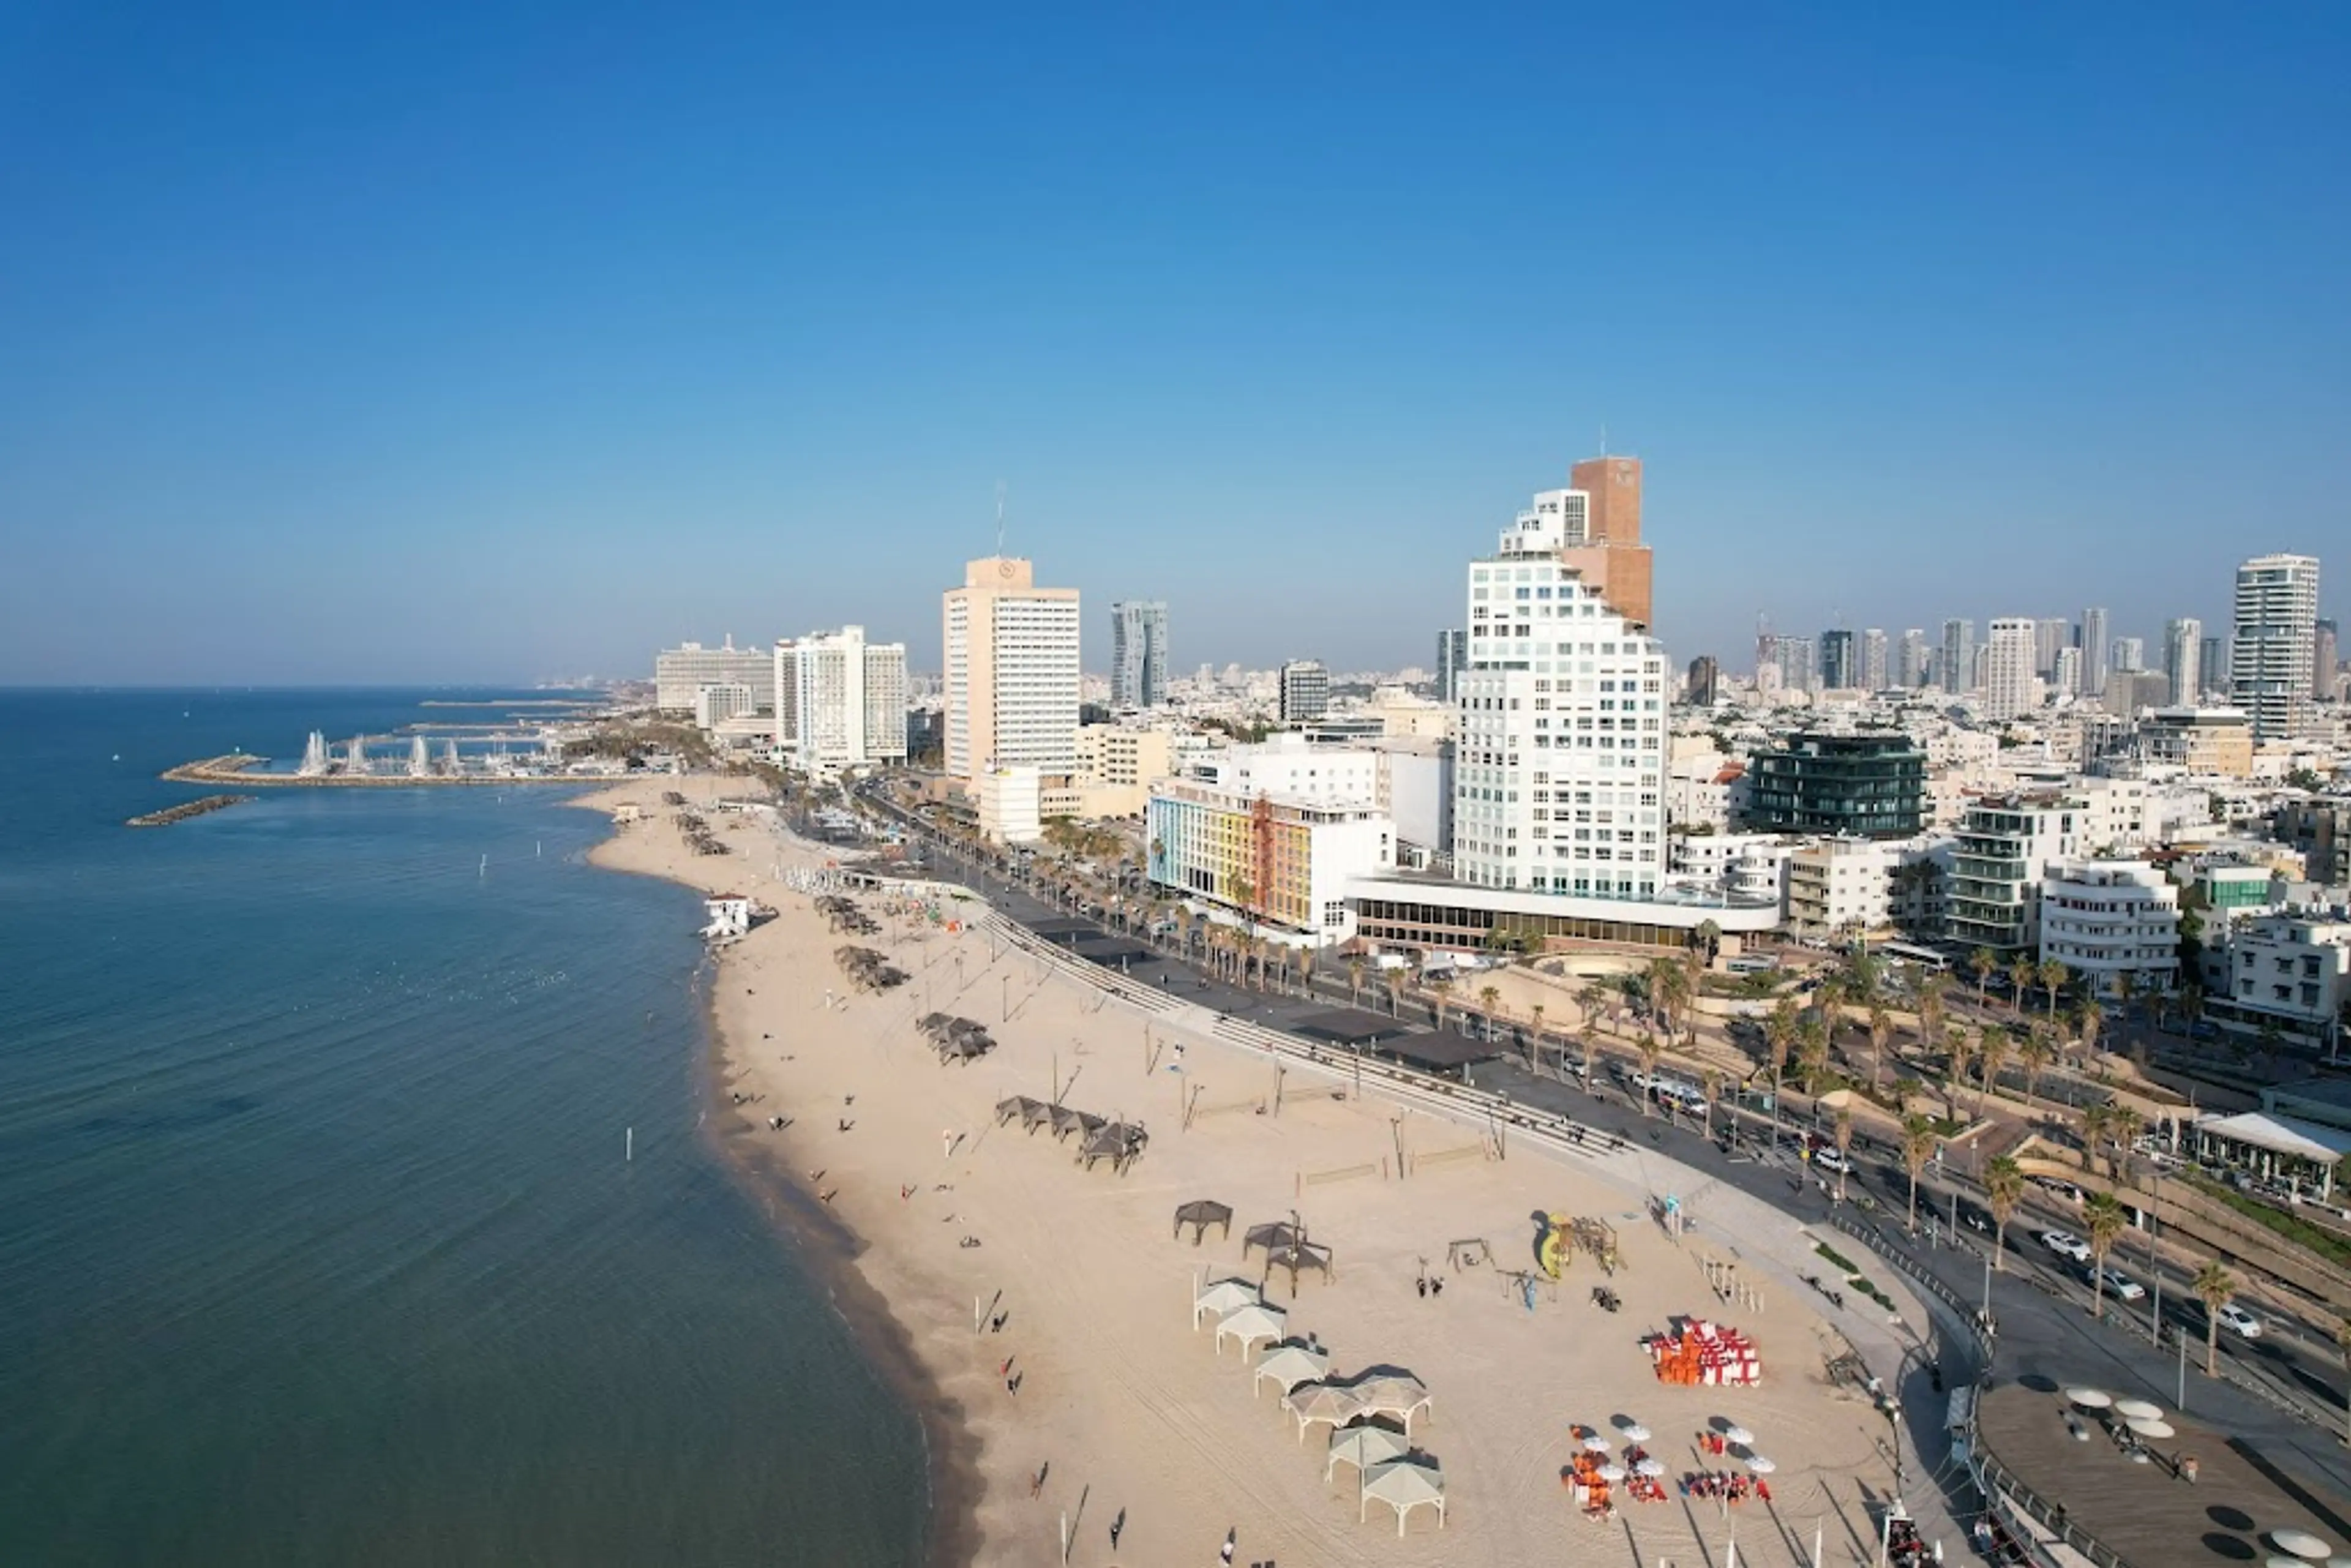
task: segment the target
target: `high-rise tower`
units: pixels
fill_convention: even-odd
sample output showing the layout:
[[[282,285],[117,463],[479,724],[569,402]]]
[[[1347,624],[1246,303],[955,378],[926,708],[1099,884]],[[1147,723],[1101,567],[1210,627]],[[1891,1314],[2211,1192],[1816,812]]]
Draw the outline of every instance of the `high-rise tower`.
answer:
[[[1028,559],[994,557],[967,563],[965,584],[944,594],[945,770],[968,781],[996,768],[1034,766],[1050,774],[1074,772],[1081,684],[1079,591],[1038,588]]]
[[[1112,698],[1114,706],[1125,708],[1151,708],[1165,702],[1168,664],[1168,612],[1165,602],[1126,601],[1113,604]]]
[[[2255,741],[2292,737],[2303,733],[2308,724],[2314,665],[2320,562],[2313,557],[2276,554],[2252,559],[2236,571],[2233,647],[2230,665],[2233,704],[2249,715]]]

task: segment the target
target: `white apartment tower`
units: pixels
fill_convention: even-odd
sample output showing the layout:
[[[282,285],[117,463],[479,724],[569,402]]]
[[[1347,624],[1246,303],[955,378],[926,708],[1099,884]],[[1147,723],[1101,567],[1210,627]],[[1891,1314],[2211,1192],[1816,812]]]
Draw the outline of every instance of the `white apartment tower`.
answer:
[[[1903,631],[1898,646],[1896,685],[1905,689],[1915,690],[1926,685],[1930,663],[1929,645],[1923,629],[1914,628]]]
[[[1558,553],[1571,536],[1562,507],[1542,507],[1539,503],[1502,534],[1496,556],[1471,563],[1468,573],[1468,661],[1460,677],[1460,727],[1455,781],[1454,866],[1458,880],[1478,885],[1622,899],[1654,898],[1666,875],[1662,791],[1667,666],[1663,646],[1629,624]]]
[[[1860,680],[1863,690],[1875,693],[1888,690],[1888,640],[1885,630],[1877,628],[1866,628],[1861,635]]]
[[[1125,601],[1113,604],[1112,700],[1120,708],[1144,709],[1159,706],[1165,702],[1168,665],[1168,612],[1165,602]]]
[[[868,644],[862,625],[799,639],[793,645],[797,725],[794,763],[806,772],[833,774],[846,768],[904,762],[907,748],[905,649],[903,643]]]
[[[1075,771],[1081,685],[1079,591],[1038,588],[1029,559],[1000,557],[967,562],[965,584],[943,595],[945,766],[947,775],[972,781],[994,768],[1033,766],[1049,775]]]
[[[2255,742],[2292,737],[2304,732],[2309,722],[2314,667],[2320,562],[2313,557],[2278,554],[2250,559],[2237,570],[2234,607],[2235,631],[2230,665],[2232,705],[2249,714]]]
[[[2163,671],[2167,677],[2168,706],[2195,706],[2201,688],[2200,657],[2203,636],[2200,620],[2194,618],[2174,618],[2166,623]]]
[[[2107,611],[2103,608],[2086,608],[2081,612],[2076,635],[2076,645],[2081,651],[2079,695],[2094,697],[2103,696],[2108,674],[2109,645],[2107,632]]]
[[[1940,688],[1948,694],[1959,695],[1973,689],[1976,662],[1973,622],[1968,620],[1951,619],[1944,622],[1940,669]]]
[[[729,635],[721,648],[710,649],[695,642],[685,642],[676,648],[658,651],[655,662],[656,706],[666,712],[689,713],[695,710],[696,693],[705,685],[745,685],[751,689],[755,707],[769,707],[776,700],[769,654],[758,648],[737,649]]]
[[[2013,719],[2032,711],[2038,704],[2036,665],[2038,654],[2038,624],[2032,618],[1994,618],[1990,623],[1982,703],[1986,716],[1997,720]]]

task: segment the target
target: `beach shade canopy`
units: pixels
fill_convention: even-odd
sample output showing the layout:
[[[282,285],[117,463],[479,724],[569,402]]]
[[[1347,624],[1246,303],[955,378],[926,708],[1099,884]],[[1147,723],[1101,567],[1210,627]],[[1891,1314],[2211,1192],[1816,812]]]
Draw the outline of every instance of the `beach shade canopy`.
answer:
[[[1655,1479],[1663,1477],[1666,1472],[1666,1467],[1663,1461],[1653,1457],[1641,1458],[1634,1467],[1635,1472],[1646,1478]]]
[[[996,1115],[998,1125],[1005,1124],[1017,1116],[1026,1121],[1033,1108],[1037,1108],[1040,1103],[1027,1096],[1014,1096],[997,1103]]]
[[[1652,1436],[1651,1430],[1636,1420],[1622,1424],[1618,1429],[1628,1442],[1642,1443],[1648,1441]]]
[[[1238,1339],[1245,1354],[1259,1341],[1277,1340],[1283,1335],[1286,1314],[1281,1309],[1262,1303],[1255,1303],[1237,1310],[1219,1322],[1217,1333],[1217,1348],[1220,1354],[1222,1344],[1228,1336]]]
[[[1727,1443],[1748,1445],[1754,1440],[1753,1433],[1741,1426],[1734,1424],[1723,1429],[1722,1436]]]
[[[1270,1348],[1259,1361],[1253,1382],[1253,1396],[1268,1378],[1277,1381],[1283,1394],[1302,1384],[1319,1381],[1327,1376],[1331,1358],[1326,1354],[1298,1344],[1281,1344]]]
[[[1772,1473],[1776,1469],[1774,1462],[1762,1455],[1752,1455],[1746,1459],[1747,1468],[1752,1472],[1760,1475]]]
[[[1175,1211],[1174,1235],[1180,1237],[1181,1228],[1187,1225],[1195,1227],[1195,1245],[1199,1246],[1208,1225],[1220,1225],[1228,1239],[1234,1212],[1229,1206],[1213,1200],[1198,1199],[1181,1204]]]
[[[1210,1284],[1195,1299],[1195,1323],[1196,1331],[1203,1315],[1213,1315],[1220,1320],[1245,1306],[1256,1303],[1261,1300],[1260,1291],[1253,1282],[1238,1279],[1226,1279]]]
[[[1327,1283],[1332,1275],[1333,1259],[1332,1249],[1324,1245],[1304,1241],[1297,1241],[1272,1248],[1265,1255],[1265,1266],[1267,1279],[1276,1268],[1288,1271],[1293,1296],[1297,1293],[1299,1277],[1302,1270],[1320,1270]]]
[[[2113,1403],[2112,1396],[2094,1387],[2082,1386],[2066,1388],[2064,1395],[2069,1402],[2085,1408],[2101,1409],[2110,1406]]]
[[[1299,1385],[1284,1396],[1283,1406],[1298,1422],[1301,1445],[1307,1427],[1320,1421],[1336,1428],[1345,1427],[1364,1413],[1362,1402],[1351,1389],[1326,1382]]]
[[[1359,1376],[1350,1385],[1369,1414],[1389,1416],[1403,1421],[1408,1436],[1414,1414],[1432,1407],[1432,1397],[1424,1382],[1402,1369],[1378,1368]]]
[[[1056,1108],[1049,1103],[1022,1097],[1020,1115],[1025,1131],[1032,1133],[1040,1125],[1051,1125]]]
[[[1261,1224],[1251,1227],[1245,1232],[1244,1259],[1252,1248],[1263,1248],[1270,1252],[1277,1248],[1290,1246],[1302,1239],[1302,1230],[1286,1221]]]
[[[1326,1466],[1326,1483],[1332,1479],[1337,1464],[1348,1463],[1362,1472],[1409,1453],[1409,1439],[1389,1428],[1371,1424],[1337,1429],[1332,1432]]]
[[[1441,1529],[1445,1521],[1444,1482],[1436,1466],[1400,1458],[1379,1465],[1365,1473],[1359,1507],[1359,1521],[1366,1517],[1369,1502],[1375,1500],[1387,1503],[1396,1511],[1399,1538],[1403,1537],[1409,1511],[1424,1504],[1436,1507]]]
[[[1092,1118],[1072,1107],[1057,1105],[1050,1108],[1051,1126],[1057,1137],[1074,1133],[1083,1134],[1092,1131],[1092,1124],[1098,1124],[1100,1118]]]
[[[2169,1439],[2177,1435],[2175,1429],[2166,1421],[2159,1417],[2136,1416],[2126,1422],[2128,1429],[2140,1437],[2155,1439]]]
[[[2334,1549],[2328,1542],[2312,1532],[2296,1528],[2271,1531],[2268,1538],[2272,1544],[2297,1558],[2312,1563],[2325,1563],[2332,1554]]]
[[[925,1033],[935,1033],[942,1031],[954,1021],[951,1016],[942,1012],[935,1011],[926,1014],[917,1022],[917,1029]]]
[[[2159,1419],[2165,1415],[2162,1407],[2144,1398],[2132,1397],[2116,1400],[2113,1406],[2115,1413],[2126,1420],[2142,1418]]]
[[[1595,1472],[1602,1480],[1614,1484],[1624,1480],[1629,1473],[1623,1465],[1613,1462],[1600,1465]]]

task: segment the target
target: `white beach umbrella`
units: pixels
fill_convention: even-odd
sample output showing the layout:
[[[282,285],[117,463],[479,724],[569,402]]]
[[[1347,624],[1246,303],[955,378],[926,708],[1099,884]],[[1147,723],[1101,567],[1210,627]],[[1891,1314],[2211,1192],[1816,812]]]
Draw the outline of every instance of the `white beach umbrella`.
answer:
[[[2112,1407],[2117,1415],[2126,1419],[2160,1419],[2164,1414],[2162,1407],[2144,1398],[2132,1397],[2116,1400]]]
[[[2175,1429],[2166,1421],[2158,1417],[2134,1417],[2126,1422],[2127,1428],[2137,1436],[2146,1438],[2163,1439],[2171,1438],[2177,1435]]]
[[[2094,1387],[2083,1386],[2065,1389],[2065,1397],[2072,1403],[2090,1409],[2102,1409],[2110,1406],[2114,1403],[2112,1396]]]
[[[1260,1293],[1255,1283],[1237,1279],[1229,1279],[1211,1283],[1196,1298],[1195,1312],[1196,1332],[1202,1315],[1209,1315],[1220,1320],[1243,1307],[1260,1301]]]
[[[1272,1347],[1259,1359],[1253,1383],[1253,1396],[1267,1378],[1276,1379],[1283,1393],[1301,1384],[1317,1381],[1328,1375],[1330,1356],[1299,1345],[1290,1344]]]
[[[1339,1463],[1355,1465],[1360,1473],[1408,1453],[1409,1442],[1404,1436],[1379,1426],[1360,1426],[1333,1430],[1326,1464],[1326,1483],[1331,1479]]]
[[[2324,1563],[2332,1555],[2333,1548],[2325,1540],[2298,1527],[2270,1531],[2269,1540],[2273,1545],[2296,1557],[2311,1563]]]
[[[1610,1451],[1613,1446],[1611,1439],[1602,1435],[1595,1433],[1583,1439],[1583,1446],[1586,1451],[1593,1453],[1604,1453]]]
[[[1359,1522],[1366,1514],[1369,1501],[1374,1499],[1387,1503],[1396,1511],[1399,1538],[1403,1537],[1409,1510],[1426,1504],[1434,1505],[1438,1512],[1440,1528],[1444,1527],[1446,1508],[1443,1479],[1435,1466],[1398,1458],[1378,1466],[1366,1474],[1359,1504]]]
[[[1279,1339],[1283,1335],[1286,1314],[1282,1309],[1263,1303],[1254,1303],[1241,1308],[1221,1320],[1217,1326],[1216,1343],[1218,1354],[1227,1337],[1238,1338],[1245,1354],[1259,1341]]]
[[[1745,1462],[1750,1470],[1757,1474],[1771,1474],[1776,1469],[1776,1465],[1768,1458],[1759,1455],[1752,1455]]]
[[[1612,1462],[1598,1467],[1596,1473],[1602,1480],[1612,1483],[1622,1482],[1629,1473],[1622,1465]]]
[[[1635,1472],[1646,1478],[1655,1479],[1663,1477],[1666,1472],[1666,1467],[1663,1461],[1653,1457],[1642,1458],[1634,1468]]]
[[[1626,1424],[1620,1427],[1623,1436],[1627,1441],[1635,1443],[1645,1443],[1651,1439],[1652,1434],[1649,1428],[1636,1420]]]
[[[1721,1434],[1727,1442],[1742,1445],[1753,1442],[1754,1437],[1752,1433],[1741,1426],[1733,1424]]]

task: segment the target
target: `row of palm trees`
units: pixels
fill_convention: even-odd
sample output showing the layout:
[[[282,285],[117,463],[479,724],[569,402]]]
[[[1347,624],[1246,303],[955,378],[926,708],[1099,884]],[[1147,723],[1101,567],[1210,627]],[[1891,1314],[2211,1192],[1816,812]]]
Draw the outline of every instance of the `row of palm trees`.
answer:
[[[2115,1244],[2128,1227],[2127,1211],[2113,1193],[2102,1192],[2090,1195],[2084,1203],[2083,1229],[2091,1253],[2095,1318],[2103,1316],[2103,1270]],[[2005,1270],[2005,1231],[2023,1200],[2028,1177],[2018,1159],[2003,1155],[1989,1162],[1982,1176],[1988,1207],[1995,1226],[1994,1268]],[[2216,1260],[2207,1260],[2190,1280],[2189,1290],[2205,1307],[2207,1324],[2207,1375],[2212,1375],[2216,1366],[2220,1308],[2235,1297],[2242,1283]]]

